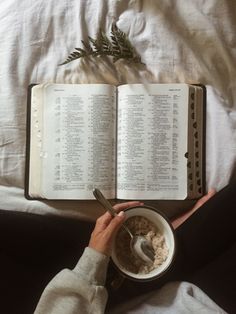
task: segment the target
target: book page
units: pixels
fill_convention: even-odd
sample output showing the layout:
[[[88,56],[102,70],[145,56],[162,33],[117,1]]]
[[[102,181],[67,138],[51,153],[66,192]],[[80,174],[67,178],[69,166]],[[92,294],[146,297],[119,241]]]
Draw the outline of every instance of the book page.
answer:
[[[134,85],[123,85],[118,88],[118,131],[117,154],[117,197],[124,199],[183,199],[187,197],[187,159],[184,157],[187,151],[188,113],[188,85],[184,84],[158,84],[146,85],[136,84]]]
[[[43,145],[42,156],[43,160],[42,171],[42,193],[43,197],[51,199],[94,199],[92,192],[94,187],[100,188],[107,198],[114,198],[115,194],[115,134],[116,130],[115,87],[103,84],[69,84],[65,85],[61,84],[48,84],[44,89],[43,130]]]
[[[32,87],[31,94],[31,112],[30,117],[31,115],[30,122],[30,146],[29,179],[29,193],[31,197],[38,197],[38,193],[40,189],[41,183],[41,174],[42,158],[40,157],[42,144],[42,112],[40,104],[42,103],[42,89],[39,85]]]

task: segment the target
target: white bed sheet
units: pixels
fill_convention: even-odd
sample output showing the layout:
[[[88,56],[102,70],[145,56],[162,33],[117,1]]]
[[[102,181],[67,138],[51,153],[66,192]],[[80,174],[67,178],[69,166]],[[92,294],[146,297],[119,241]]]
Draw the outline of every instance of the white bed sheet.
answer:
[[[109,83],[114,84],[148,82],[178,82],[201,83],[207,85],[207,117],[206,174],[207,188],[214,187],[218,190],[225,186],[235,176],[236,144],[236,34],[236,4],[234,0],[161,0],[157,1],[75,0],[1,0],[0,5],[0,204],[1,209],[23,211],[44,214],[50,213],[88,219],[92,219],[101,214],[102,209],[93,204],[88,206],[86,202],[49,202],[27,201],[23,195],[24,184],[27,86],[34,82],[97,83]],[[80,40],[90,36],[94,37],[101,27],[109,34],[112,21],[128,34],[146,66],[133,66],[121,61],[115,65],[110,61],[99,59],[92,61],[75,61],[65,66],[57,67],[74,48],[81,46]]]

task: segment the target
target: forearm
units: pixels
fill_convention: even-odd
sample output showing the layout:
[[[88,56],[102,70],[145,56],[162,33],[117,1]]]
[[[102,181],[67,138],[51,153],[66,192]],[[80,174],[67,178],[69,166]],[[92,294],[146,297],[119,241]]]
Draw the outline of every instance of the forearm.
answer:
[[[64,269],[56,276],[53,279],[47,286],[42,295],[35,311],[35,314],[41,314],[45,313],[49,314],[59,314],[61,313],[66,314],[78,312],[85,313],[103,313],[106,305],[107,297],[107,292],[104,286],[106,278],[106,275],[109,258],[106,256],[90,248],[86,248],[76,267],[72,270]]]

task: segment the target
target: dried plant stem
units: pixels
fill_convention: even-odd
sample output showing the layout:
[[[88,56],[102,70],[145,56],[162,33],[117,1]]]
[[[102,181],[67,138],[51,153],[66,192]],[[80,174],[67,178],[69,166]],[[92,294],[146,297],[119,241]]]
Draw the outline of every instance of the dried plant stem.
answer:
[[[87,41],[81,40],[83,48],[75,48],[75,51],[70,54],[64,62],[58,65],[63,65],[75,60],[86,57],[91,56],[95,57],[100,56],[112,56],[114,64],[118,59],[124,59],[136,63],[142,63],[141,58],[136,52],[134,48],[130,42],[126,34],[117,27],[114,22],[112,25],[110,40],[106,35],[106,34],[101,31],[99,32],[98,36],[95,40],[89,36]]]

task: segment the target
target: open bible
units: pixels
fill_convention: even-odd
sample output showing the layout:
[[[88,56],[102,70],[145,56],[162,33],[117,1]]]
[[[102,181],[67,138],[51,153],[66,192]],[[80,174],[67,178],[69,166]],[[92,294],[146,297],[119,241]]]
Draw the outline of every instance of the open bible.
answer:
[[[191,199],[201,197],[204,191],[204,144],[205,88],[199,85],[177,84],[128,84],[117,87],[106,84],[60,84],[46,83],[29,86],[28,101],[25,196],[29,199],[94,199],[92,191],[94,187],[99,188],[107,198],[152,200],[161,199]]]

